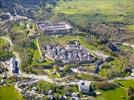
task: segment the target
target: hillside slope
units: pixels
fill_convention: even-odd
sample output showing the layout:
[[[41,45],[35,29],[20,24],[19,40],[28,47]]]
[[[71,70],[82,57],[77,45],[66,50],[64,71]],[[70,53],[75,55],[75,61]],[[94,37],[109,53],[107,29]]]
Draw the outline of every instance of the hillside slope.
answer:
[[[134,11],[133,13],[134,5],[133,7],[134,3],[133,0],[65,0],[67,1],[60,0],[54,10],[56,16],[57,15],[64,15],[65,20],[66,19],[78,27],[82,27],[83,28],[87,31],[92,31],[96,33],[101,34],[105,36],[108,35],[108,39],[112,37],[112,39],[116,40],[118,39],[127,41],[131,39],[131,40],[134,39],[134,33],[133,35],[134,29]],[[126,37],[128,38],[124,39],[124,35]],[[130,41],[133,42],[134,44],[134,41]],[[122,35],[123,37],[121,37]],[[116,37],[117,36],[119,37]]]

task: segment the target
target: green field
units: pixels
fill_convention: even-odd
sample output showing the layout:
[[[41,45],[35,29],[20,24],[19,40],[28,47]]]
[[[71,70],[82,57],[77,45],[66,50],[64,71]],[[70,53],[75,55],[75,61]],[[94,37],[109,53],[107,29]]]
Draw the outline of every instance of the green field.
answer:
[[[127,90],[126,90],[122,88],[118,87],[113,90],[101,91],[100,90],[101,94],[100,96],[96,96],[98,97],[92,100],[127,100]],[[115,83],[117,83],[121,85],[123,87],[127,89],[130,87],[134,88],[134,80],[118,80],[120,81],[115,81]]]
[[[23,100],[22,96],[20,95],[18,91],[13,87],[15,86],[2,86],[4,87],[0,87],[0,100]]]
[[[120,81],[115,81],[120,84],[124,87],[127,88],[131,87],[134,88],[134,80],[118,80]]]
[[[10,50],[10,45],[9,44],[5,39],[0,37],[0,61],[4,61],[8,60],[13,56],[12,52],[10,52],[9,48]]]
[[[127,96],[126,91],[120,88],[116,88],[115,90],[101,91],[99,92],[101,92],[101,96],[99,96],[93,100],[127,100]]]
[[[33,66],[39,65],[38,66],[44,65],[48,65],[52,63],[52,61],[51,63],[48,59],[47,62],[45,62],[39,63],[39,61],[41,58],[40,53],[38,49],[37,42],[35,39],[32,44],[31,43],[31,47],[30,45],[27,49],[30,54],[31,52],[32,57],[31,55],[31,66],[30,64],[31,68]]]
[[[75,22],[76,24],[83,25],[88,24],[86,23],[95,21],[104,22],[119,22],[128,23],[133,25],[134,23],[134,19],[132,19],[134,16],[134,11],[133,13],[134,5],[133,7],[134,3],[133,0],[71,0],[66,2],[62,0],[60,0],[59,4],[55,7],[55,10],[54,10],[56,14],[62,13],[70,20]]]
[[[8,42],[4,40],[4,39],[0,37],[0,48],[3,49],[1,48],[8,45]]]

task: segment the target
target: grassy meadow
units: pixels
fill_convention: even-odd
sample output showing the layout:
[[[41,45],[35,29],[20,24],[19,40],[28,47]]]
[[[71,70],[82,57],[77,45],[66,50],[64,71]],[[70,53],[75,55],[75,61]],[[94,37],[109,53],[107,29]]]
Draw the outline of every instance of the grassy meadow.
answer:
[[[133,7],[134,3],[133,0],[71,0],[66,2],[62,0],[60,0],[60,1],[57,6],[56,6],[54,11],[58,14],[58,13],[62,13],[66,16],[72,21],[74,21],[79,24],[81,23],[81,25],[85,24],[91,21],[91,22],[95,21],[104,22],[121,22],[125,23],[134,24],[134,20],[132,19],[134,16],[134,11],[133,13],[134,5]]]
[[[23,100],[23,98],[19,93],[14,87],[15,86],[2,86],[4,87],[0,87],[0,100]]]
[[[8,42],[2,38],[0,36],[0,48],[1,48],[8,45]]]
[[[96,96],[98,97],[93,99],[94,100],[128,100],[127,96],[128,98],[127,94],[127,90],[126,90],[122,88],[118,87],[113,90],[102,91],[101,89],[100,93],[101,91],[101,95],[100,96]],[[134,88],[134,84],[133,86],[134,82],[134,80],[118,80],[120,81],[115,81],[115,83],[117,83],[121,85],[123,87],[127,89],[130,87]]]
[[[112,28],[110,25],[115,25],[119,28],[127,31],[128,33],[133,32],[134,32],[134,11],[133,13],[134,5],[133,7],[134,3],[133,0],[65,0],[59,0],[59,1],[55,8],[54,9],[54,16],[49,19],[54,20],[57,18],[57,19],[62,18],[63,20],[65,19],[72,23],[76,26],[78,26],[87,29],[87,27],[93,23],[104,23]],[[119,39],[124,39],[122,38],[127,37],[127,41],[133,43],[134,43],[133,39],[134,37],[134,35],[129,34],[125,34],[125,36]],[[132,38],[131,40],[129,39]],[[58,15],[59,17],[57,17]]]

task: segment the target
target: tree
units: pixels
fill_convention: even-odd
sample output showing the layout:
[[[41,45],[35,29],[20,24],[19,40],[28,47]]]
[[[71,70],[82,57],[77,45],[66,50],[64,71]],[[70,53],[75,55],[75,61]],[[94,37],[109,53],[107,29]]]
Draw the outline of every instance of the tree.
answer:
[[[0,51],[0,61],[4,61],[9,60],[12,56],[13,58],[13,54],[11,52],[7,51]]]
[[[131,88],[131,86],[128,90],[128,100],[134,100],[134,88]]]

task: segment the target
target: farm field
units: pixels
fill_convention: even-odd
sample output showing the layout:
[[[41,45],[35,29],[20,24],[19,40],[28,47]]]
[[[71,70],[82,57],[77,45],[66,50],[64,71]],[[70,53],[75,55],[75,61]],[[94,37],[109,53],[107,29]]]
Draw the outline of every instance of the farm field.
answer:
[[[64,2],[61,0],[55,9],[55,13],[61,13],[65,14],[65,15],[70,21],[74,21],[75,23],[80,25],[82,26],[87,24],[91,22],[117,22],[128,23],[132,25],[131,27],[130,25],[126,28],[132,30],[134,22],[134,20],[132,18],[134,17],[133,14],[134,5],[133,0],[81,0],[73,0],[65,2]]]
[[[20,95],[18,91],[13,87],[15,86],[2,86],[4,87],[0,87],[0,100],[23,100],[22,96]]]

